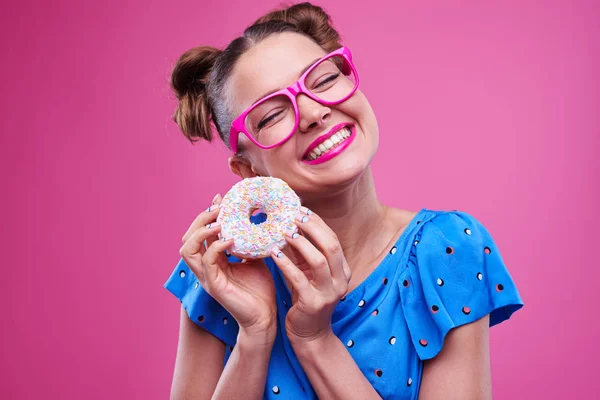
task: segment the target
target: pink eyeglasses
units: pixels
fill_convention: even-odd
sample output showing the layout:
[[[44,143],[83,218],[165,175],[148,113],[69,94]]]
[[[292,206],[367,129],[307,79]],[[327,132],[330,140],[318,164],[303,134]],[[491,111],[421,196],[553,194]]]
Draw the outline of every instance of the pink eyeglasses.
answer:
[[[289,139],[297,130],[299,122],[299,114],[297,100],[298,94],[302,93],[323,105],[333,105],[341,103],[354,94],[359,84],[359,78],[352,60],[351,52],[345,46],[330,53],[313,64],[293,85],[273,93],[259,100],[233,121],[230,132],[230,147],[233,152],[238,153],[238,137],[240,133],[245,134],[254,144],[263,149],[269,149],[279,146]]]

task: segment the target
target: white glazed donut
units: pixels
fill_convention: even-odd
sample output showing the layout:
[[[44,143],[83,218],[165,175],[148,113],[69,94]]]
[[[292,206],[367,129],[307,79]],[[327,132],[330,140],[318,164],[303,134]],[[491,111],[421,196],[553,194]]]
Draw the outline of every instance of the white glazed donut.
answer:
[[[281,179],[270,177],[256,177],[244,179],[233,186],[226,194],[221,202],[219,215],[217,220],[221,225],[221,231],[220,236],[235,241],[228,251],[233,255],[242,258],[264,258],[269,256],[273,245],[283,249],[286,244],[285,235],[286,231],[297,232],[297,227],[294,220],[300,208],[300,200],[296,193]],[[265,212],[267,216],[267,220],[259,224],[255,224],[250,221],[250,216],[257,208]]]

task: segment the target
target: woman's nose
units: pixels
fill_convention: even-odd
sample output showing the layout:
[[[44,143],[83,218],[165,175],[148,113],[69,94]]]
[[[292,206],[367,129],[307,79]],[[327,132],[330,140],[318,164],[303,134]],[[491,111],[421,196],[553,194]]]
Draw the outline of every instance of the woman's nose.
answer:
[[[297,98],[299,118],[299,130],[302,132],[307,132],[323,126],[327,121],[331,115],[331,109],[328,107],[318,102],[303,94],[299,94]]]

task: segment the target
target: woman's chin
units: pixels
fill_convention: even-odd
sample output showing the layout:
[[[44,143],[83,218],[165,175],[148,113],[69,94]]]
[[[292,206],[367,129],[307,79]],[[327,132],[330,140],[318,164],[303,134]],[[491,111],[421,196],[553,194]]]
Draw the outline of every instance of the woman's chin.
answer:
[[[323,194],[327,192],[336,191],[335,189],[342,189],[352,184],[360,179],[369,166],[368,160],[349,157],[345,157],[337,162],[329,168],[325,168],[321,169],[317,172],[309,174],[308,179],[308,185],[304,185],[306,191],[313,193],[319,193]]]

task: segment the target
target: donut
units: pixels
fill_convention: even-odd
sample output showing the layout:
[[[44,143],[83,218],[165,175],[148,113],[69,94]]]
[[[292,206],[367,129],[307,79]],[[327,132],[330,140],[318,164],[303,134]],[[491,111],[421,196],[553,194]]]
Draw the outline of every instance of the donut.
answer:
[[[301,206],[300,200],[296,193],[281,179],[270,177],[256,177],[244,179],[233,186],[225,195],[222,200],[217,220],[221,225],[220,238],[233,239],[234,243],[227,251],[238,258],[264,258],[269,256],[273,245],[283,249],[286,244],[285,235],[286,231],[297,232],[297,227],[294,220]],[[266,220],[258,224],[252,223],[249,218],[255,210],[262,210],[266,215]]]

